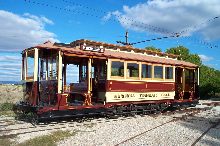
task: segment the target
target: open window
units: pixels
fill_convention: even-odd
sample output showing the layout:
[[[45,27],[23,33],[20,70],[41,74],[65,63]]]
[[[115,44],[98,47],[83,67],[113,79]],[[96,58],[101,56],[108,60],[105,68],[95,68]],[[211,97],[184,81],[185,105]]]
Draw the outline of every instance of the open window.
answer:
[[[128,61],[127,66],[127,78],[139,78],[139,64],[135,63],[129,63]]]
[[[31,50],[26,52],[27,53],[25,65],[26,69],[26,80],[34,80],[34,50]]]
[[[193,90],[194,84],[194,70],[192,69],[185,69],[185,91],[188,91]]]
[[[57,102],[57,94],[56,94],[58,91],[58,51],[52,50],[39,50],[39,62],[38,66],[39,70],[38,78],[39,82],[39,100],[40,104],[47,105],[55,105]]]
[[[142,70],[141,77],[144,78],[152,78],[152,65],[144,64],[142,64]]]
[[[165,69],[165,79],[169,79],[172,80],[173,78],[173,67],[169,66],[170,67],[166,66]]]
[[[111,64],[111,77],[122,78],[124,77],[124,62],[120,61],[112,61]]]
[[[163,79],[163,66],[155,65],[154,68],[154,79]]]

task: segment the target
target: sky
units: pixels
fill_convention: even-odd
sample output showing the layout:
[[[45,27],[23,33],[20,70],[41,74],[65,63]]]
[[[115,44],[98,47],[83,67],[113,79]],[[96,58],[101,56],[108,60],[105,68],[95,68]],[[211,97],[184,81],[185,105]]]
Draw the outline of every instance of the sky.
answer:
[[[191,53],[195,53],[199,55],[205,65],[212,67],[216,69],[220,70],[220,7],[220,0],[156,0],[152,1],[142,0],[52,0],[0,0],[0,81],[20,81],[21,55],[21,51],[26,48],[42,43],[48,40],[55,42],[69,43],[75,40],[82,39],[86,39],[116,44],[116,41],[125,41],[124,33],[128,30],[129,34],[128,42],[132,43],[155,38],[169,36],[178,33],[181,37],[164,39],[140,43],[133,46],[137,48],[143,48],[147,46],[152,46],[160,48],[164,51],[168,48],[174,47],[182,45],[188,48]]]

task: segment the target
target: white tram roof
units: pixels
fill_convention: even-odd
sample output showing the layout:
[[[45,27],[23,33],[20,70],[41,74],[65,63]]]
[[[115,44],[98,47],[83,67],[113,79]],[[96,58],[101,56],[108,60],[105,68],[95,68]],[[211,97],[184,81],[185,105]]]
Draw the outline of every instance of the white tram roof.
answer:
[[[61,50],[64,54],[65,55],[69,56],[73,55],[92,56],[103,58],[110,58],[128,60],[136,61],[140,61],[150,63],[154,63],[171,65],[185,67],[193,68],[197,68],[198,66],[192,63],[180,60],[177,60],[177,55],[170,54],[152,51],[141,49],[134,48],[130,46],[123,46],[112,44],[87,40],[81,39],[83,40],[77,40],[69,44],[57,43],[53,43],[49,41],[46,42],[42,44],[40,44],[31,48],[48,49],[52,49]],[[85,48],[88,47],[88,49]],[[92,49],[95,48],[94,50]]]

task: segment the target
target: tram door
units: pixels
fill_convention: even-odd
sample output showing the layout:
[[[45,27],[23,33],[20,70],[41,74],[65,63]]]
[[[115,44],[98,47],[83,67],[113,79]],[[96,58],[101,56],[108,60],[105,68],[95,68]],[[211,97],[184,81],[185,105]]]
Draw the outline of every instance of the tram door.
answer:
[[[92,101],[95,102],[99,102],[100,98],[99,100],[98,93],[104,90],[105,86],[106,79],[107,75],[107,69],[106,60],[102,59],[93,59],[92,64],[91,73],[91,77],[92,93],[93,98]]]
[[[181,97],[182,92],[183,94],[183,68],[181,68],[177,67],[175,71],[175,75],[176,73],[175,78],[175,99],[180,99]]]

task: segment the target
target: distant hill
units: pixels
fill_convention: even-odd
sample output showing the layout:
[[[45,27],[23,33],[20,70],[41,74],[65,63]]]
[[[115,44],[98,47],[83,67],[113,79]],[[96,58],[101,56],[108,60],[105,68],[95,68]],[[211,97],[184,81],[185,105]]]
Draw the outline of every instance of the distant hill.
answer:
[[[18,85],[23,84],[19,81],[0,81],[0,84],[13,84]]]

